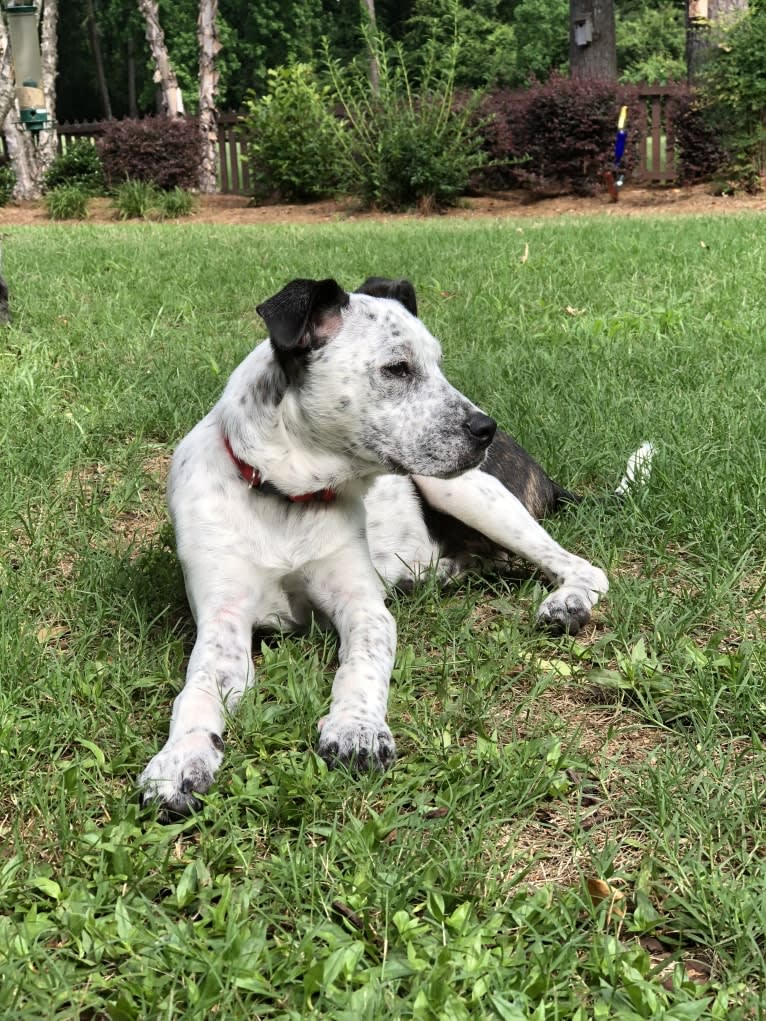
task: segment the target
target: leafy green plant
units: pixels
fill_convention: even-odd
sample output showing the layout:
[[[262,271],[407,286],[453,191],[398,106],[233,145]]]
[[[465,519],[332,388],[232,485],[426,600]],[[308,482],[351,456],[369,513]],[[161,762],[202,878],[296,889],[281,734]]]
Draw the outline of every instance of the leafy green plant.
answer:
[[[116,217],[120,219],[133,219],[146,217],[158,202],[159,191],[152,183],[140,180],[128,180],[118,185],[114,190],[113,201]]]
[[[276,196],[288,200],[304,201],[330,194],[337,189],[341,178],[341,138],[343,127],[331,110],[331,96],[328,88],[318,84],[312,70],[307,64],[298,63],[269,70],[269,91],[262,98],[249,100],[243,123],[243,131],[256,197]]]
[[[85,219],[87,215],[87,210],[89,195],[88,191],[79,185],[75,184],[60,184],[45,194],[44,200],[49,218],[58,220],[73,219]]]
[[[328,60],[330,75],[345,117],[346,130],[341,137],[346,164],[345,185],[367,205],[396,210],[416,206],[429,209],[453,205],[466,189],[471,173],[485,161],[473,99],[457,104],[455,93],[455,68],[459,45],[454,38],[446,66],[430,63],[423,69],[417,82],[411,79],[401,47],[388,47],[380,35],[367,31],[366,38],[378,69],[379,84],[375,89],[361,68],[353,68],[347,74],[336,61]]]
[[[93,143],[86,139],[80,139],[69,144],[64,151],[57,155],[43,177],[45,191],[51,191],[62,185],[75,185],[82,191],[92,195],[104,194],[106,187],[103,168],[98,151]]]
[[[190,216],[195,206],[194,196],[188,191],[177,187],[169,191],[161,191],[156,194],[154,212],[160,218],[176,218]]]
[[[709,120],[717,132],[729,157],[723,173],[733,188],[755,191],[762,187],[766,176],[766,69],[762,56],[766,49],[766,7],[759,5],[750,9],[723,30],[722,37],[704,71],[702,90]]]
[[[16,181],[15,173],[10,163],[3,163],[0,167],[0,207],[7,205],[12,197]]]

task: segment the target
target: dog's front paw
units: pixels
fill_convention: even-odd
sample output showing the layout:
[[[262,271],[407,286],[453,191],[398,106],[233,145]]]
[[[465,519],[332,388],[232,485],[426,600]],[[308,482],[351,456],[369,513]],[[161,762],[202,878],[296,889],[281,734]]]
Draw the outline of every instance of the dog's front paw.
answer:
[[[562,588],[547,597],[538,609],[536,623],[538,627],[554,635],[568,634],[574,637],[591,618],[591,605],[582,590],[571,588]]]
[[[223,759],[224,743],[219,735],[208,731],[192,731],[173,741],[169,741],[157,755],[151,760],[138,779],[142,805],[157,804],[161,819],[169,819],[187,815],[201,806],[196,794],[205,793],[213,783],[214,776]]]
[[[568,634],[574,637],[591,618],[591,611],[598,601],[599,596],[607,592],[609,587],[607,576],[601,569],[581,560],[581,567],[568,581],[549,595],[542,603],[537,611],[536,620],[537,626],[555,635]]]
[[[396,749],[393,735],[385,723],[372,720],[343,720],[342,715],[334,716],[332,712],[319,724],[321,729],[317,752],[331,767],[344,766],[358,772],[373,770],[385,770],[393,764],[396,758]]]

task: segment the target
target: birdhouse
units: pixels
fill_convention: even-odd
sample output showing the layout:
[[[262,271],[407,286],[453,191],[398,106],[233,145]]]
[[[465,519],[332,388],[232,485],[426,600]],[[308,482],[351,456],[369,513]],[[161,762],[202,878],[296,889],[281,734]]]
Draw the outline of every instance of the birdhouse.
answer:
[[[593,26],[592,19],[590,14],[586,14],[585,16],[574,21],[574,40],[576,45],[580,47],[584,47],[590,44],[593,39]]]

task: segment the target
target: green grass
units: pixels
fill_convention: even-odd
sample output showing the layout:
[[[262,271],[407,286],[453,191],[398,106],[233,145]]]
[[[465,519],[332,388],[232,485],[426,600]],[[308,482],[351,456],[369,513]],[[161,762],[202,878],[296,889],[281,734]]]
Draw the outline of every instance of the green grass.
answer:
[[[156,224],[8,229],[3,254],[15,319],[0,335],[0,423],[3,464],[0,510],[0,1010],[4,1019],[256,1018],[421,1019],[751,1018],[766,1013],[764,811],[766,700],[764,630],[766,294],[762,221],[755,215],[722,219],[453,221],[249,228]],[[446,371],[566,484],[595,495],[549,523],[559,542],[607,567],[613,588],[579,639],[545,639],[530,627],[541,584],[522,570],[520,581],[471,580],[443,594],[428,586],[412,597],[392,600],[401,635],[389,717],[401,757],[392,774],[358,779],[327,771],[311,750],[329,695],[335,640],[318,634],[255,646],[259,682],[227,733],[227,761],[198,818],[166,827],[138,814],[133,779],[163,739],[194,634],[162,502],[167,453],[218,396],[228,373],[263,334],[253,307],[292,277],[332,275],[351,288],[369,274],[409,276],[418,288],[423,319],[444,342]],[[603,497],[616,483],[628,453],[647,437],[659,446],[651,484],[619,507]],[[623,897],[593,900],[587,882],[600,879]]]

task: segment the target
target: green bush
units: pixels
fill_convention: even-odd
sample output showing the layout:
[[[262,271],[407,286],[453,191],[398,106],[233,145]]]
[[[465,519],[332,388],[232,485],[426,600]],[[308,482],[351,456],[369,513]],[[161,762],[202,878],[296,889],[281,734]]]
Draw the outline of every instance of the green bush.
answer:
[[[57,220],[76,219],[85,219],[87,215],[87,209],[89,194],[84,188],[76,184],[62,184],[47,192],[44,199],[49,218]]]
[[[120,219],[128,219],[145,218],[157,204],[160,191],[152,183],[140,180],[128,180],[119,185],[114,189],[113,202],[116,217]]]
[[[0,207],[7,205],[12,198],[16,180],[15,173],[9,163],[0,165]]]
[[[103,195],[106,189],[103,169],[100,157],[96,148],[89,140],[81,139],[69,144],[64,151],[57,155],[44,175],[43,181],[45,190],[49,192],[63,185],[76,186],[91,195]]]
[[[269,91],[264,97],[249,100],[243,123],[243,133],[256,197],[278,197],[282,199],[302,201],[314,199],[333,193],[340,183],[341,166],[339,137],[343,129],[332,112],[328,88],[318,85],[308,64],[296,64],[269,70]]]
[[[703,73],[702,93],[709,121],[713,126],[727,155],[723,173],[729,187],[755,191],[763,187],[766,171],[766,65],[762,57],[766,50],[766,7],[760,6],[750,9],[726,29]]]
[[[453,205],[467,187],[471,173],[486,160],[481,147],[480,126],[475,115],[476,104],[472,101],[456,104],[454,87],[457,46],[453,44],[449,60],[438,66],[431,64],[423,69],[417,86],[411,79],[400,48],[394,48],[392,57],[380,36],[368,35],[368,44],[375,56],[379,72],[379,86],[377,92],[371,87],[368,77],[358,68],[345,74],[337,62],[328,61],[333,84],[345,115],[346,129],[341,137],[346,164],[345,179],[348,190],[362,199],[366,205],[395,210],[417,206],[428,209]]]
[[[158,193],[156,197],[155,214],[160,218],[176,218],[188,216],[193,212],[195,205],[194,195],[185,190],[177,187],[169,191]]]

